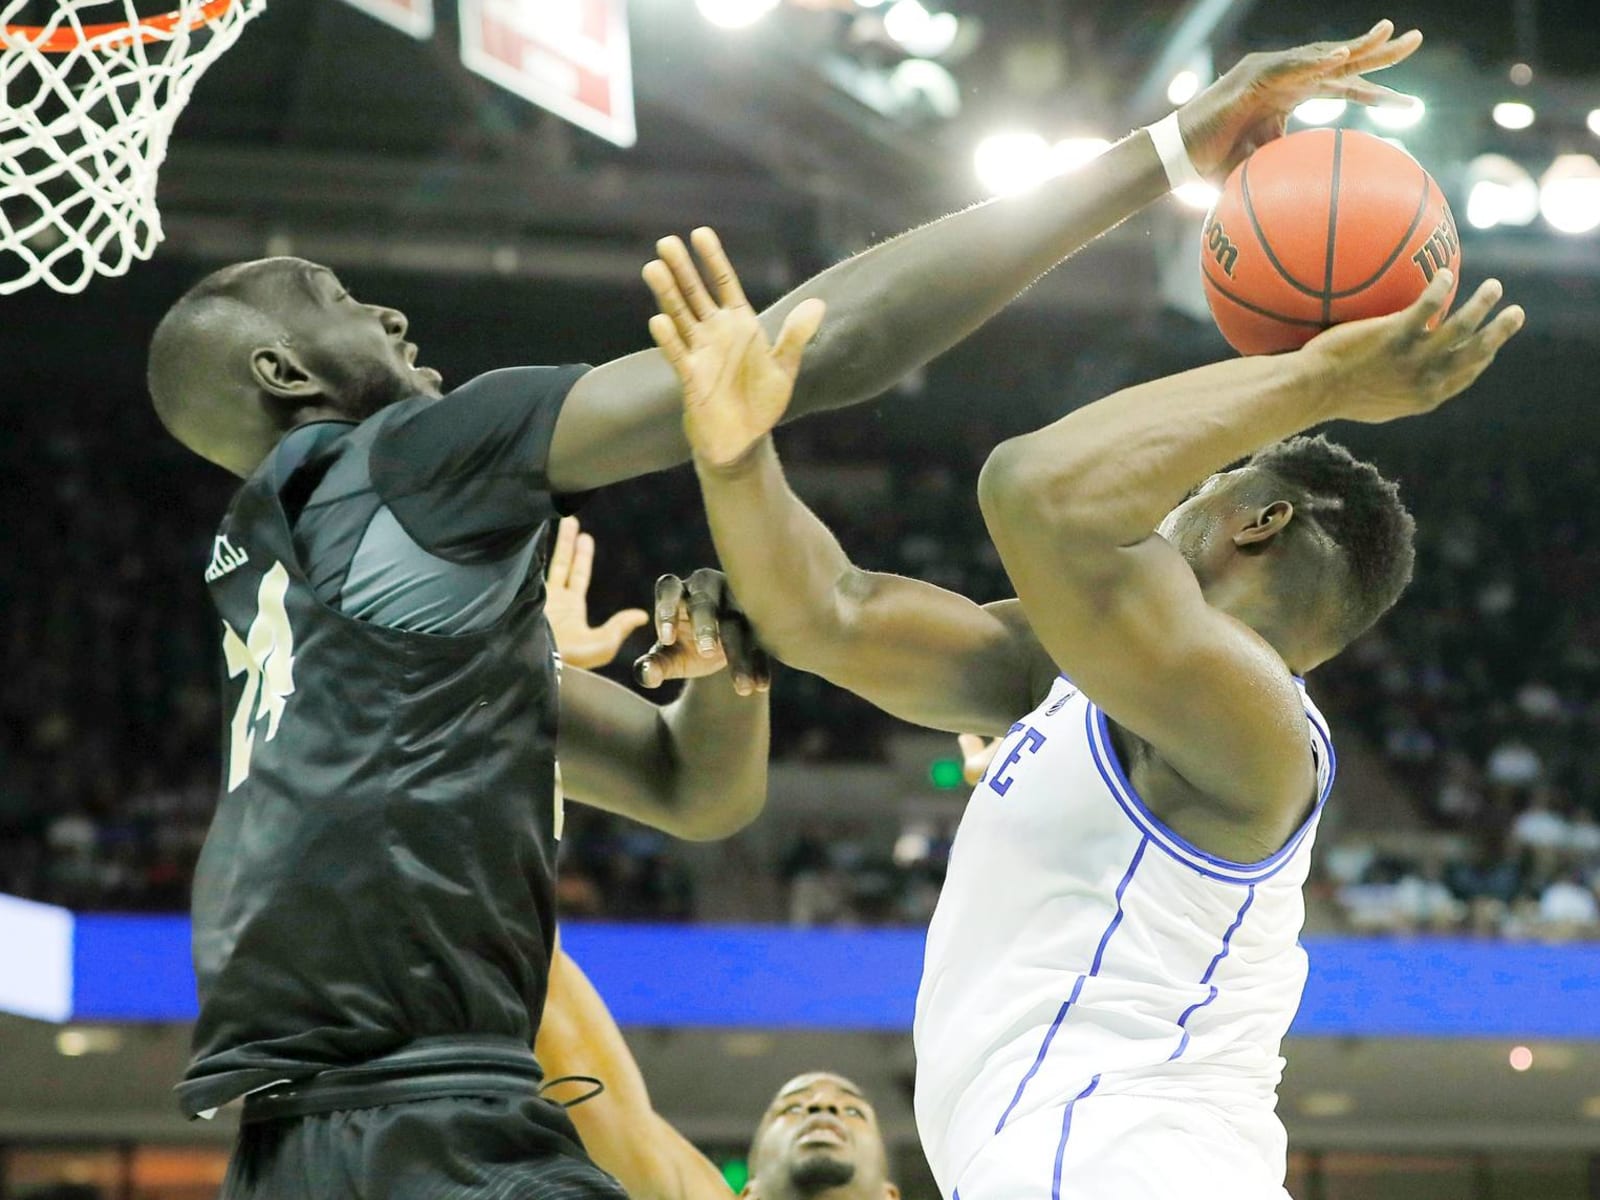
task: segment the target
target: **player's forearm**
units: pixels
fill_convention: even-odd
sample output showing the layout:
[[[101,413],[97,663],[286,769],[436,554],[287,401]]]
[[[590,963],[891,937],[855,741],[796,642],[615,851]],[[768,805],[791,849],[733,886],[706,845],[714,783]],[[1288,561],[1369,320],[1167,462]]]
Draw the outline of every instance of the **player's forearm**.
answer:
[[[789,311],[804,298],[821,297],[828,302],[828,317],[806,354],[789,417],[853,404],[873,397],[972,333],[1051,268],[1168,191],[1168,181],[1148,135],[1139,131],[1077,172],[1049,181],[1025,195],[999,198],[950,215],[863,252],[812,279],[763,314],[763,323],[774,334]]]
[[[765,649],[778,660],[800,669],[816,671],[840,649],[845,632],[841,619],[840,587],[854,567],[832,533],[791,490],[770,436],[731,468],[712,468],[696,462],[706,513],[718,556],[741,610],[747,614]]]
[[[1214,364],[1125,390],[1087,406],[1038,431],[1005,442],[992,453],[979,480],[980,503],[991,528],[1030,526],[1091,544],[1127,547],[1145,539],[1193,487],[1215,472],[1269,444],[1333,417],[1332,396],[1313,354],[1301,351],[1281,356],[1245,358]]]
[[[770,735],[768,694],[738,695],[727,671],[687,682],[679,698],[661,710],[664,747],[670,761],[671,802],[678,836],[694,840],[713,840],[731,835],[752,822],[765,805]]]

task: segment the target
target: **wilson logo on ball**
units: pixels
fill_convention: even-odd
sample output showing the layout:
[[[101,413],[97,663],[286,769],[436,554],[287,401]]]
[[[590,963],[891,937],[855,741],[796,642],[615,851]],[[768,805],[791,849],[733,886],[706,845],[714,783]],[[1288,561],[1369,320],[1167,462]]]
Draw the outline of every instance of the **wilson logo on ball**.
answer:
[[[1412,257],[1412,261],[1421,271],[1426,282],[1431,282],[1437,271],[1445,267],[1454,257],[1459,249],[1459,237],[1451,215],[1447,210],[1443,219],[1424,244]]]
[[[1227,276],[1233,277],[1238,255],[1238,248],[1228,237],[1224,231],[1220,221],[1213,220],[1205,230],[1206,245],[1207,249]]]

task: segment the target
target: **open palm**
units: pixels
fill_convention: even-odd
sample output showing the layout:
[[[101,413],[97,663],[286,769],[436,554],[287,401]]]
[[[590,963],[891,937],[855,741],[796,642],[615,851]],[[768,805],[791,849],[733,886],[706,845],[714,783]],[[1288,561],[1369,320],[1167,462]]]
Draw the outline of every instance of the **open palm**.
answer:
[[[643,272],[661,311],[649,323],[651,333],[684,387],[684,431],[697,461],[719,468],[736,462],[777,425],[788,407],[805,347],[819,328],[825,307],[821,299],[804,300],[788,314],[774,345],[770,340],[713,231],[700,228],[691,237],[715,289],[715,300],[683,242],[674,236],[658,243],[658,257]]]

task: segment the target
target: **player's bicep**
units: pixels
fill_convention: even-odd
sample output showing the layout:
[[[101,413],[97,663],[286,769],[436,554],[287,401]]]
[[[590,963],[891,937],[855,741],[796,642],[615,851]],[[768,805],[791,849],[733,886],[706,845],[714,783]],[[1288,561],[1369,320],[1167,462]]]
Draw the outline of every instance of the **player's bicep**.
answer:
[[[857,571],[840,588],[838,621],[843,633],[805,667],[886,711],[911,723],[952,732],[999,734],[1038,701],[1040,648],[1015,603],[986,607],[933,584],[893,575]]]
[[[1161,758],[1202,792],[1243,811],[1302,803],[1315,779],[1300,696],[1283,661],[1257,633],[1207,602],[1189,565],[1164,539],[1153,535],[1134,546],[1073,554],[1068,546],[1036,547],[1029,554],[1014,554],[1006,563],[1036,633],[1060,669],[1116,722],[1149,744]]]

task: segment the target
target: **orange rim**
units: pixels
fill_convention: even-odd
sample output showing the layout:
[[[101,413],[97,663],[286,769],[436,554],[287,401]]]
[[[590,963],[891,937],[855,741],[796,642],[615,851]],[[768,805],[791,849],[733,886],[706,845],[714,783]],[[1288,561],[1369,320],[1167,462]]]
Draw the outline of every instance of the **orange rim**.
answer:
[[[186,17],[181,10],[143,19],[135,25],[125,22],[113,22],[82,27],[81,32],[71,27],[58,27],[47,36],[45,26],[3,26],[0,42],[7,45],[24,41],[43,53],[67,53],[86,43],[113,36],[120,30],[128,33],[128,40],[151,42],[160,40],[180,27],[192,29],[214,21],[233,5],[236,0],[208,0],[196,14]]]

